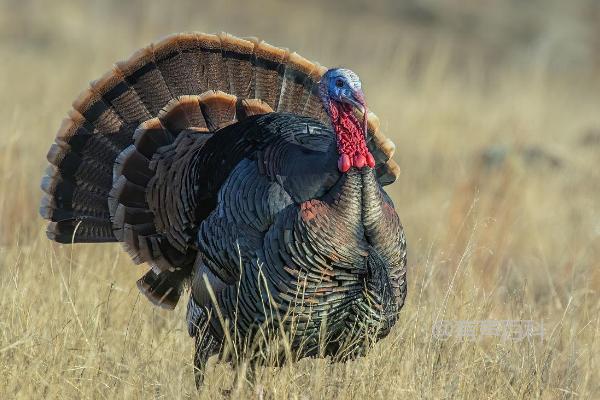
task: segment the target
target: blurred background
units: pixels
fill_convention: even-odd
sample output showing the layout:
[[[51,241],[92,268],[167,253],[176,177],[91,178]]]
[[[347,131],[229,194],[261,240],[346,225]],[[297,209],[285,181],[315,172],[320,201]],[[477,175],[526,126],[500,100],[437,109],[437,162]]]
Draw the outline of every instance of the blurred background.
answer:
[[[600,260],[600,2],[593,0],[491,0],[205,1],[66,1],[0,0],[0,337],[0,392],[15,397],[194,397],[190,361],[191,343],[185,331],[182,306],[174,314],[153,308],[137,295],[135,281],[145,268],[134,267],[118,245],[61,247],[45,240],[44,224],[37,212],[45,154],[72,101],[90,80],[96,79],[116,61],[166,34],[183,31],[228,32],[238,36],[255,36],[277,46],[286,47],[324,65],[349,67],[360,74],[370,108],[379,116],[384,133],[396,142],[396,159],[403,173],[389,189],[405,227],[409,245],[409,297],[396,332],[364,359],[338,367],[314,360],[262,375],[263,384],[275,398],[352,398],[374,394],[382,398],[425,397],[493,398],[526,397],[559,398],[600,396],[600,384],[592,375],[600,366]],[[520,342],[480,341],[435,341],[431,336],[432,323],[438,320],[544,320],[547,338]],[[219,366],[207,379],[213,389],[201,395],[210,398],[221,396],[217,389],[231,380],[232,372]]]

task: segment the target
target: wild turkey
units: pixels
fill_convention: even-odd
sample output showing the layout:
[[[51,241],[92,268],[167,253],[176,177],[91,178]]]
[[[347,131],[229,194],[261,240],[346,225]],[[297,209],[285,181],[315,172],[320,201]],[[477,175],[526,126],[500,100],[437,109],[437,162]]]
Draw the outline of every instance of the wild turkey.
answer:
[[[391,158],[395,146],[379,130],[376,115],[368,113],[359,78],[348,69],[327,69],[294,54],[254,39],[241,39],[225,34],[176,34],[138,51],[97,80],[76,99],[49,152],[50,165],[42,183],[41,215],[49,221],[48,238],[61,243],[121,242],[136,264],[147,263],[152,267],[138,282],[138,287],[154,304],[173,309],[189,281],[191,288],[187,316],[189,334],[196,339],[195,363],[197,384],[201,386],[207,357],[223,350],[225,337],[251,347],[258,336],[287,333],[294,356],[332,356],[342,360],[365,352],[372,340],[386,336],[406,298],[406,245],[403,230],[392,202],[382,187],[395,181],[399,169]]]

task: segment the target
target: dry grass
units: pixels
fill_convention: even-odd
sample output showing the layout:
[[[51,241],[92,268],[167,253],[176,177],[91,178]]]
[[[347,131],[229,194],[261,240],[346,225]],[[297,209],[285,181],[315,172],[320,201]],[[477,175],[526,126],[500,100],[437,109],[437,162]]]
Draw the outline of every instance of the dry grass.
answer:
[[[398,146],[397,159],[404,173],[390,190],[405,225],[409,242],[409,297],[396,329],[366,357],[346,364],[331,364],[324,360],[306,360],[278,369],[261,369],[258,379],[265,398],[467,398],[600,398],[597,372],[600,368],[600,171],[599,54],[594,32],[592,1],[546,2],[543,8],[524,7],[514,14],[497,0],[489,13],[468,2],[454,1],[454,8],[437,6],[432,2],[402,2],[406,10],[391,1],[372,4],[371,12],[358,0],[351,7],[321,6],[317,3],[269,2],[242,6],[231,2],[182,2],[177,6],[146,2],[73,4],[66,2],[0,1],[0,5],[0,118],[3,127],[0,148],[0,398],[195,398],[191,360],[192,343],[185,330],[183,306],[171,313],[153,307],[138,295],[134,282],[144,269],[133,266],[117,245],[56,246],[45,239],[43,223],[36,213],[45,152],[69,104],[86,82],[100,75],[113,61],[163,34],[182,30],[227,31],[242,35],[257,35],[328,65],[341,64],[355,68],[365,80],[367,99]],[[431,337],[435,320],[543,320],[547,337],[513,341],[490,337],[469,341],[453,338],[443,342]],[[228,365],[211,366],[201,398],[218,398],[234,377]],[[244,385],[233,397],[254,397],[256,388]],[[465,34],[461,15],[471,16],[473,32]]]

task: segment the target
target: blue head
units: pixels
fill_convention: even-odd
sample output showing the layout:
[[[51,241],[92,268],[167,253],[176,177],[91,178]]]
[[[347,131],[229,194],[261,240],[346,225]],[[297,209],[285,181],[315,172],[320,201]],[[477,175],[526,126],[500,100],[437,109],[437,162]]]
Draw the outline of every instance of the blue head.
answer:
[[[359,76],[350,70],[343,68],[333,68],[326,71],[319,84],[319,93],[324,107],[331,118],[333,117],[331,108],[343,109],[345,105],[349,105],[363,112],[363,123],[362,128],[365,138],[367,135],[367,107]]]
[[[367,108],[359,77],[350,70],[342,68],[334,68],[325,72],[319,84],[319,92],[323,105],[329,116],[338,141],[338,152],[340,156],[338,160],[338,168],[340,172],[346,173],[353,167],[360,169],[366,166],[375,168],[375,161],[367,146],[366,141],[368,124],[367,117]],[[355,113],[355,108],[363,112],[362,126]]]
[[[349,104],[364,112],[366,111],[366,105],[359,77],[352,70],[341,68],[334,68],[328,70],[321,78],[319,89],[320,96],[327,108],[328,101],[332,101],[336,102]]]

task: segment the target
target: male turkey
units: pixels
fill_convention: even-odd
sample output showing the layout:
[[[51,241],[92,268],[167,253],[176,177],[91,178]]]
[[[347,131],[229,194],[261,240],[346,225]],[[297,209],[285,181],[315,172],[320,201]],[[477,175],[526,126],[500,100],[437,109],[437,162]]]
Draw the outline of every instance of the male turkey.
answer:
[[[254,39],[241,39],[225,34],[190,33],[174,35],[140,50],[95,81],[75,101],[48,154],[49,169],[41,184],[45,194],[39,212],[49,221],[48,238],[61,243],[121,242],[136,263],[147,263],[152,267],[138,282],[139,289],[156,305],[174,309],[187,281],[191,287],[187,316],[188,331],[196,340],[195,364],[197,385],[202,383],[207,357],[225,350],[225,339],[238,344],[251,356],[258,338],[267,339],[284,332],[295,357],[329,355],[341,360],[364,353],[373,339],[387,335],[406,296],[406,245],[403,230],[391,200],[382,187],[395,181],[399,167],[390,159],[395,145],[380,133],[376,116],[368,112],[358,76],[349,70],[338,68],[328,70],[297,55]]]

